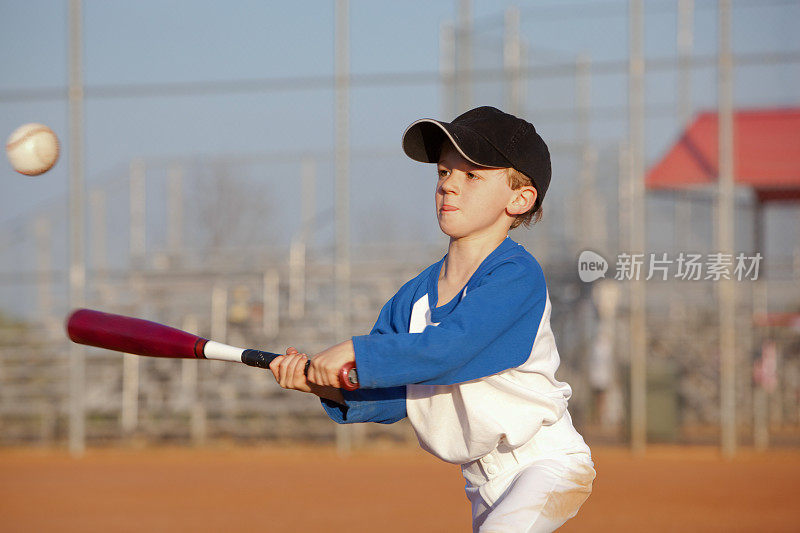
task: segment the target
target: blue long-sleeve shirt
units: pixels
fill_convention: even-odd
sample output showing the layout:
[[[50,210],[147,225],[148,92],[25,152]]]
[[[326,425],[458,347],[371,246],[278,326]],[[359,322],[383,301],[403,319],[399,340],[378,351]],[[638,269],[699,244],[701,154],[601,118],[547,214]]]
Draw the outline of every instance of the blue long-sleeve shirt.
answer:
[[[460,293],[450,301],[438,308],[438,280],[444,258],[426,269],[407,283],[384,305],[370,335],[352,337],[361,388],[356,391],[342,391],[346,405],[324,400],[323,404],[329,416],[338,423],[367,422],[391,423],[406,417],[406,384],[448,385],[482,378],[521,365],[529,357],[545,308],[547,290],[543,273],[535,259],[520,245],[507,237],[481,264]],[[431,320],[437,327],[427,327],[420,333],[409,333],[409,322],[414,304],[427,295]]]

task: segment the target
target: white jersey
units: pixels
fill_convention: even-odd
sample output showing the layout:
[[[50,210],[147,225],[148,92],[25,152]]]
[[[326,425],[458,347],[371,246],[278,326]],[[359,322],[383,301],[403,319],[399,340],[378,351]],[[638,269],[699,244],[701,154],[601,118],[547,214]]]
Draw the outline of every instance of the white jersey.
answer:
[[[555,376],[560,360],[550,325],[550,307],[549,294],[530,355],[523,364],[490,376],[463,383],[448,385],[407,385],[406,412],[424,449],[447,462],[463,464],[485,456],[502,445],[513,449],[534,440],[540,450],[556,454],[589,452],[589,448],[573,426],[566,406],[572,392],[568,384],[557,380]],[[437,327],[430,319],[431,313],[427,293],[413,304],[409,333],[419,333],[428,327]]]
[[[574,515],[590,493],[595,473],[588,446],[574,428],[566,406],[573,390],[555,377],[560,361],[550,323],[551,307],[544,274],[533,256],[508,238],[482,262],[461,293],[444,305],[438,306],[438,280],[443,260],[433,265],[405,284],[383,308],[370,335],[352,337],[361,386],[357,391],[342,391],[344,404],[323,400],[323,405],[331,418],[340,423],[367,422],[392,423],[408,416],[423,449],[448,462],[460,464],[466,482],[465,491],[472,505],[474,531],[552,531]]]

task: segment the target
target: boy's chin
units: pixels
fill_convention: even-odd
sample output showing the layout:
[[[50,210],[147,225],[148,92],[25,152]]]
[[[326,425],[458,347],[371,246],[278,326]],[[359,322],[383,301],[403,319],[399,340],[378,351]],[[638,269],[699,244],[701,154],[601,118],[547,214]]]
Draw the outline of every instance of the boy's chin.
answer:
[[[458,232],[455,232],[440,223],[439,225],[441,232],[447,236],[452,239],[456,238],[460,238]]]
[[[471,225],[467,227],[463,224],[457,224],[440,218],[438,221],[440,230],[452,240],[456,240],[479,235],[490,235],[496,233],[500,234],[502,228],[496,228],[494,225],[490,226],[479,226]],[[508,227],[502,233],[502,237],[508,234]]]
[[[456,227],[452,224],[443,223],[440,219],[439,222],[439,226],[441,231],[451,239],[459,239],[467,236],[471,233],[468,229],[461,227]]]

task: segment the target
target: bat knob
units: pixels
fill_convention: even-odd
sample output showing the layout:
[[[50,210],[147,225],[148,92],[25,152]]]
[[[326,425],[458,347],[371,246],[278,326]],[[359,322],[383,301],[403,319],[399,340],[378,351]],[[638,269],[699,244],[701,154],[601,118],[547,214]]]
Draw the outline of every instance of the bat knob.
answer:
[[[355,390],[359,388],[358,374],[355,366],[355,362],[349,362],[342,367],[339,374],[340,383],[343,389],[350,391]]]

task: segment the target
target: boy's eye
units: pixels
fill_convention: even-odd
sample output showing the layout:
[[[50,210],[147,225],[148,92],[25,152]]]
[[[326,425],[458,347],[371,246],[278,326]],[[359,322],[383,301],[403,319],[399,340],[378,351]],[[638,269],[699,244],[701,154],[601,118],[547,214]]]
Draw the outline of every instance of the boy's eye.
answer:
[[[473,180],[481,179],[479,178],[481,177],[471,172],[468,172],[467,175],[468,179]]]
[[[440,179],[448,177],[449,171],[440,169],[439,171],[438,169],[438,176]]]

